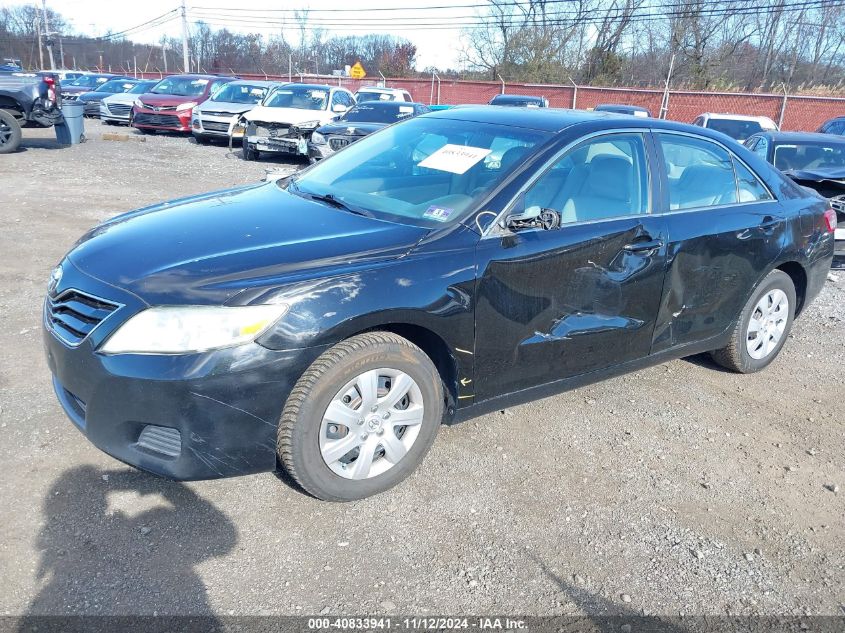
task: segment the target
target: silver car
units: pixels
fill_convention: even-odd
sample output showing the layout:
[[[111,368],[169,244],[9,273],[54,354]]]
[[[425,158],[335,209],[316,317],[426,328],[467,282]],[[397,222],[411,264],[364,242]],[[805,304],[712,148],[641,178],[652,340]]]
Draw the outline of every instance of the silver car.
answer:
[[[233,135],[241,137],[244,129],[235,126],[242,114],[252,109],[263,100],[269,91],[284,84],[278,82],[254,80],[239,80],[225,84],[207,100],[193,110],[191,127],[193,135],[198,143],[206,143],[213,138],[226,139]]]
[[[111,95],[103,99],[99,104],[99,112],[101,121],[107,124],[129,124],[129,120],[133,104],[138,95],[149,92],[151,88],[157,84],[160,80],[144,80],[139,82],[127,92]]]

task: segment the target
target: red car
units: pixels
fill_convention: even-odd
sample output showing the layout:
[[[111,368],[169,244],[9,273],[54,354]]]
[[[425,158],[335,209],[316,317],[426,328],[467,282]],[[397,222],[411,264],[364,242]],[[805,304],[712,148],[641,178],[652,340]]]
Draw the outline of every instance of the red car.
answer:
[[[140,95],[134,102],[131,114],[130,125],[144,132],[153,132],[157,130],[181,132],[190,132],[191,117],[193,108],[207,99],[220,86],[236,78],[211,75],[183,74],[164,78],[147,93]]]

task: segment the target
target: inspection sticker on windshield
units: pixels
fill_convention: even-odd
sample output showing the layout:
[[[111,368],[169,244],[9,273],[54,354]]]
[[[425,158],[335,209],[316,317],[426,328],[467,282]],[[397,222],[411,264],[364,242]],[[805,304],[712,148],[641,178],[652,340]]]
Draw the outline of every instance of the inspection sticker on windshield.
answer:
[[[431,205],[423,214],[423,218],[432,219],[441,222],[447,222],[449,218],[455,209]]]
[[[452,173],[461,175],[490,154],[491,150],[477,147],[446,144],[419,163],[418,166]]]

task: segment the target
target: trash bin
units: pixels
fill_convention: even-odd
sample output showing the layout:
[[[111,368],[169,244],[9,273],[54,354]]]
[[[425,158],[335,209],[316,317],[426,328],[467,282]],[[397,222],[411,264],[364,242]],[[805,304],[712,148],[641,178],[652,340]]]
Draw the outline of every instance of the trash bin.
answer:
[[[64,122],[55,126],[56,136],[58,142],[63,145],[77,144],[83,141],[84,135],[84,104],[76,102],[68,101],[61,106]]]

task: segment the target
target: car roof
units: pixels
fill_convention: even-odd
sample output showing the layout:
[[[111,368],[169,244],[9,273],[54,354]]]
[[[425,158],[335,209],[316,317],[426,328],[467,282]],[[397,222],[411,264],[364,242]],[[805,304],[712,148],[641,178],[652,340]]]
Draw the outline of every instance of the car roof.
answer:
[[[765,136],[775,143],[782,142],[816,142],[828,144],[833,143],[845,144],[845,138],[838,135],[812,132],[788,132],[766,131],[767,132],[758,133],[752,136]]]
[[[284,86],[287,87],[303,87],[313,89],[321,89],[328,90],[341,88],[339,89],[346,89],[341,87],[336,86],[332,86],[327,84],[322,84],[302,83],[295,82],[291,83],[285,83]]]
[[[381,92],[386,93],[401,92],[405,92],[405,90],[400,88],[391,88],[375,86],[365,86],[358,89],[357,92],[363,92],[367,91],[372,92]]]
[[[255,86],[268,87],[273,87],[285,85],[289,83],[285,81],[261,80],[237,79],[229,83],[237,85],[239,84]]]
[[[616,108],[637,111],[649,112],[648,108],[641,106],[626,104],[605,103],[597,105],[595,109],[601,111],[600,108]]]
[[[514,101],[533,100],[540,101],[544,100],[544,97],[536,95],[529,95],[507,94],[499,94],[494,96],[491,100]]]
[[[771,118],[764,116],[747,115],[726,113],[717,113],[707,112],[700,115],[701,116],[705,116],[711,119],[752,121],[761,122],[770,122],[774,125],[774,121]]]
[[[372,100],[370,101],[365,101],[358,103],[352,107],[362,107],[360,106],[371,107],[375,106],[399,109],[397,108],[416,106],[423,106],[428,107],[427,105],[417,102],[394,101],[380,100]]]
[[[236,80],[237,78],[232,76],[224,75],[203,74],[187,73],[181,73],[179,74],[169,75],[159,80],[160,82],[164,79],[179,77],[179,78],[202,79],[207,79],[211,80],[216,79],[223,79]]]

